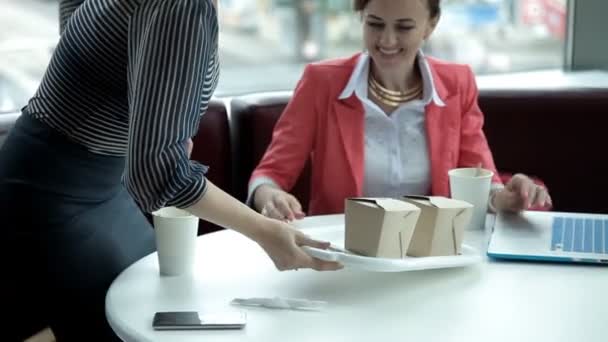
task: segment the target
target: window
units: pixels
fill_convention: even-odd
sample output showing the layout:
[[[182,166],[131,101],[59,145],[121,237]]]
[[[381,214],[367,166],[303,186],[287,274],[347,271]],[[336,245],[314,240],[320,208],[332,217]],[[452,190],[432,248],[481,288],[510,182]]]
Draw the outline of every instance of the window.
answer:
[[[58,2],[53,0],[2,0],[0,7],[0,114],[19,111],[27,102],[36,90],[51,56],[53,48],[56,44],[58,39]]]
[[[351,11],[351,0],[220,0],[220,36],[221,76],[216,95],[222,96],[261,91],[293,89],[306,63],[322,59],[349,55],[361,50],[361,25],[359,16]],[[428,54],[444,59],[470,64],[478,75],[530,70],[559,68],[563,65],[566,27],[566,0],[442,0],[442,17],[435,33],[424,48]],[[0,112],[18,111],[35,91],[42,76],[58,38],[58,0],[2,0],[0,7]]]
[[[306,62],[335,57],[347,56],[362,50],[360,17],[351,10],[352,0],[221,0],[220,16],[221,30],[220,42],[222,70],[218,94],[230,94],[269,90],[292,89],[299,78]],[[442,16],[436,31],[423,49],[430,55],[452,61],[466,63],[472,66],[477,75],[541,69],[561,68],[563,64],[566,30],[566,0],[442,0]]]

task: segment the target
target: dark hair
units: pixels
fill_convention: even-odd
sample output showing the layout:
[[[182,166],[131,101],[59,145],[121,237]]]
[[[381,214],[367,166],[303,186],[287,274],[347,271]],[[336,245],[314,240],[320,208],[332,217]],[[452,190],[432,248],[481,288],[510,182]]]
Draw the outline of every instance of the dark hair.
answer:
[[[430,13],[431,18],[435,18],[436,17],[440,14],[441,10],[440,5],[440,0],[426,0]],[[358,12],[363,11],[371,0],[354,0],[354,10]]]

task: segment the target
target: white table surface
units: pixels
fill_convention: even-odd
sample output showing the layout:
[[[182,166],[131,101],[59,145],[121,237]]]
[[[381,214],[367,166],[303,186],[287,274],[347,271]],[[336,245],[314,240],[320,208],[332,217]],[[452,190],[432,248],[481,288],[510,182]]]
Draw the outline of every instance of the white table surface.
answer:
[[[159,277],[156,254],[150,255],[137,262],[120,274],[109,289],[106,299],[106,316],[114,330],[124,341],[333,341],[497,341],[608,342],[608,269],[600,266],[568,265],[494,261],[486,258],[478,265],[460,268],[390,273],[376,273],[345,269],[337,272],[317,272],[309,270],[278,272],[259,246],[233,231],[222,231],[198,237],[196,274],[189,277]],[[155,311],[196,310],[214,312],[234,309],[247,311],[248,321],[245,329],[233,331],[153,331],[151,324]],[[326,300],[329,306],[322,312],[308,312],[231,306],[229,302],[236,297],[270,297],[275,296]],[[298,225],[312,236],[316,229],[343,223],[343,215],[308,217]],[[489,216],[487,231],[468,231],[465,235],[465,243],[484,250],[494,217]]]

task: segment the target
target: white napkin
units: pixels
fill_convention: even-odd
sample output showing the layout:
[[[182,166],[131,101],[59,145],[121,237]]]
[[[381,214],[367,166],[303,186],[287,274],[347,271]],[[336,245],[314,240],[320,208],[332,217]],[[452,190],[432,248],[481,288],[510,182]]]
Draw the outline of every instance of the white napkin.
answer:
[[[236,298],[231,301],[231,304],[235,305],[252,306],[262,307],[276,309],[301,310],[308,311],[322,311],[328,302],[303,299],[273,297],[275,298]]]

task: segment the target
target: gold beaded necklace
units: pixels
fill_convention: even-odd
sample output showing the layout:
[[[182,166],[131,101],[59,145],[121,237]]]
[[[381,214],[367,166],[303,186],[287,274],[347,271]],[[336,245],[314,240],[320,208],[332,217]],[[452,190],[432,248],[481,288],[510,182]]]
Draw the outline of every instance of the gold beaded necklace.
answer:
[[[371,72],[370,73],[368,79],[368,89],[371,94],[377,99],[384,104],[391,107],[397,107],[404,103],[420,97],[423,90],[421,81],[416,87],[404,92],[391,90],[384,87],[377,81]]]

